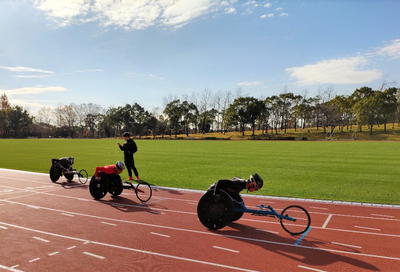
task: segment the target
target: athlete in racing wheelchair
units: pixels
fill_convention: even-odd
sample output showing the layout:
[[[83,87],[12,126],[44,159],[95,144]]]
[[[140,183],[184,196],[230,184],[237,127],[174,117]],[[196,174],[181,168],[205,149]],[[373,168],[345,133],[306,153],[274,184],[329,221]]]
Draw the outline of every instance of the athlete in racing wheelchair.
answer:
[[[263,180],[256,172],[247,180],[235,176],[233,179],[222,179],[210,186],[205,194],[201,198],[198,204],[198,217],[202,224],[211,229],[218,229],[223,227],[230,222],[239,220],[243,215],[244,211],[234,211],[234,208],[239,208],[244,202],[240,194],[242,190],[246,189],[250,192],[256,191],[262,188],[263,184]],[[230,199],[236,200],[234,202]]]
[[[124,163],[120,161],[116,161],[118,162],[114,165],[109,165],[102,167],[96,167],[95,173],[90,182],[89,187],[90,192],[93,198],[99,199],[105,196],[107,192],[110,192],[113,196],[117,196],[121,194],[123,190],[122,181],[120,175],[121,173],[126,167]]]
[[[56,182],[61,176],[62,174],[68,181],[69,182],[73,180],[74,174],[78,174],[79,180],[82,184],[86,183],[88,176],[87,172],[83,169],[78,172],[77,170],[72,168],[72,166],[74,163],[74,157],[63,157],[59,159],[52,159],[52,165],[50,169],[50,178],[52,182]]]

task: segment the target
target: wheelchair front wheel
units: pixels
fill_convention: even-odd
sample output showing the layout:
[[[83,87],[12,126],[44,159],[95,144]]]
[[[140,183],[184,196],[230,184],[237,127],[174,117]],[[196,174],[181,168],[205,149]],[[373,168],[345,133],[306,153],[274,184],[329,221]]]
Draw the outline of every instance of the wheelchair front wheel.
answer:
[[[85,184],[87,182],[88,178],[88,174],[86,170],[84,169],[83,169],[79,171],[78,176],[79,180],[81,184]]]
[[[293,221],[288,219],[281,218],[280,221],[281,225],[285,231],[293,235],[298,235],[303,233],[307,231],[310,226],[311,222],[311,219],[309,213],[303,207],[296,205],[292,205],[287,207],[282,211],[281,215],[284,216],[293,218]]]
[[[152,189],[150,185],[146,182],[140,181],[137,185],[135,189],[135,192],[138,199],[142,202],[146,202],[151,199],[152,193]]]

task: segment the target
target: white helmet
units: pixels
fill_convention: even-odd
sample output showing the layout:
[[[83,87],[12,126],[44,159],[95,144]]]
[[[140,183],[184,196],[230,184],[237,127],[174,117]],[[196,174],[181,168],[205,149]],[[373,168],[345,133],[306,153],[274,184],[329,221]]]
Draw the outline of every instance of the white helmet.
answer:
[[[123,162],[119,161],[117,161],[116,166],[118,169],[123,170],[125,169],[125,164]]]

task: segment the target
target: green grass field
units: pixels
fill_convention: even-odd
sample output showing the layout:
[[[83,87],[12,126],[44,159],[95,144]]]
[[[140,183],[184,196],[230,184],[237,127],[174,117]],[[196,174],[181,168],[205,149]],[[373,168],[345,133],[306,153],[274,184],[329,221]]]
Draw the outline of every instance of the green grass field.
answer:
[[[400,147],[398,142],[330,141],[225,141],[173,140],[136,140],[139,150],[135,156],[136,165],[142,179],[154,185],[183,188],[206,190],[211,183],[223,178],[231,178],[236,175],[245,178],[256,171],[264,180],[264,187],[256,193],[265,195],[375,203],[400,204],[400,170],[399,163]],[[51,165],[51,159],[66,156],[75,156],[74,168],[78,170],[85,168],[91,176],[96,166],[101,166],[114,163],[118,160],[123,160],[123,154],[117,146],[117,142],[123,143],[123,139],[103,139],[99,140],[65,139],[0,139],[0,168],[5,168],[48,173]],[[122,173],[122,179],[127,179],[127,170]]]

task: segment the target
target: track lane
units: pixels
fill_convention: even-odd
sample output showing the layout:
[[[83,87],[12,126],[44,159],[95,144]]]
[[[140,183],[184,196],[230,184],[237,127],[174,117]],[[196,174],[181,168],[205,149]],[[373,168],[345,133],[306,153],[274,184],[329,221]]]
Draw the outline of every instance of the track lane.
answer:
[[[66,240],[82,239],[74,249],[86,247],[71,260],[65,252],[73,254],[65,249],[68,243],[59,241],[52,243],[64,246],[50,248],[38,260],[31,262],[28,255],[19,269],[32,272],[37,268],[49,265],[65,264],[66,269],[86,264],[88,259],[94,261],[89,265],[99,271],[106,271],[103,261],[124,267],[132,267],[132,258],[140,270],[191,271],[243,269],[258,271],[272,270],[277,271],[307,271],[307,267],[329,271],[340,271],[346,269],[353,271],[374,270],[388,270],[399,265],[396,227],[385,226],[378,232],[372,229],[355,231],[351,221],[360,222],[371,228],[378,228],[373,221],[395,222],[399,216],[399,210],[373,207],[361,207],[349,205],[333,205],[309,202],[303,202],[254,197],[245,197],[246,206],[251,207],[262,203],[271,205],[278,211],[290,204],[299,204],[310,211],[313,228],[298,246],[294,245],[298,238],[285,233],[277,222],[271,218],[257,217],[246,214],[241,220],[218,231],[206,230],[197,219],[196,208],[202,192],[155,189],[151,201],[143,206],[129,190],[118,198],[111,198],[108,194],[102,201],[95,201],[91,198],[86,185],[72,184],[52,184],[45,175],[33,175],[33,183],[19,173],[17,177],[4,178],[0,169],[0,218],[8,220],[0,224],[0,234],[10,236],[11,245],[15,245],[16,252],[22,248],[30,252],[34,252],[50,244],[34,238],[26,239],[35,242],[28,245],[18,243],[11,234],[19,228],[27,228],[26,232],[43,232],[67,236]],[[389,247],[393,247],[389,252],[383,247],[377,246],[382,237]],[[376,219],[377,215],[395,216],[384,219]],[[327,225],[323,228],[329,214],[333,214]],[[146,260],[154,270],[145,268]],[[0,261],[0,265],[11,267],[12,263],[5,264]],[[258,262],[247,262],[257,256]],[[342,222],[336,218],[348,218]],[[358,214],[366,218],[354,217]],[[45,240],[49,238],[35,235]],[[2,254],[6,249],[0,248]],[[120,257],[129,255],[129,258]]]

